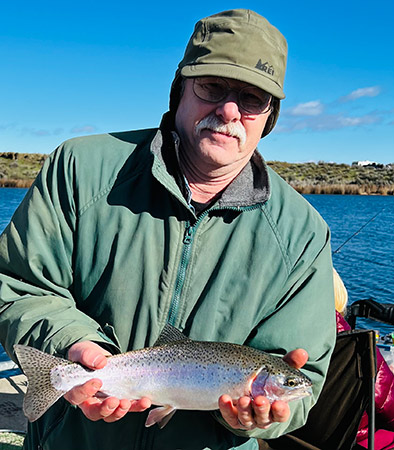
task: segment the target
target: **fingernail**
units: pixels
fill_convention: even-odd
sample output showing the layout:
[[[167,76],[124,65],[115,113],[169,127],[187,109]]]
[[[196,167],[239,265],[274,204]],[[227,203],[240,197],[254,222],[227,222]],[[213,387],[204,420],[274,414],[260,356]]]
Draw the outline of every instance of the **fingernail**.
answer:
[[[94,359],[92,363],[92,367],[95,368],[99,366],[103,361],[104,357],[103,355],[97,355]]]

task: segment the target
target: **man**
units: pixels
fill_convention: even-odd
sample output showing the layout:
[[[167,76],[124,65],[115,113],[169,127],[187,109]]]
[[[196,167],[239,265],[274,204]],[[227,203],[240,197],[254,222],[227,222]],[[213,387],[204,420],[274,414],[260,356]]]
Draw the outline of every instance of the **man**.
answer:
[[[65,143],[51,155],[0,240],[1,299],[0,308],[0,339],[11,356],[14,343],[26,344],[97,369],[106,365],[105,355],[152,345],[167,321],[194,339],[236,342],[281,355],[293,350],[285,359],[313,378],[313,396],[292,403],[276,402],[271,405],[265,397],[232,399],[223,392],[216,412],[178,411],[164,429],[143,427],[150,399],[99,399],[94,396],[102,384],[98,378],[70,391],[39,420],[31,424],[24,448],[60,450],[159,449],[203,449],[258,448],[252,437],[273,438],[302,425],[323,384],[335,336],[331,254],[328,227],[312,207],[267,167],[256,149],[259,139],[272,131],[278,116],[287,54],[285,38],[263,18],[252,11],[236,10],[217,14],[198,22],[175,76],[170,95],[170,111],[164,117],[160,128],[75,139]]]

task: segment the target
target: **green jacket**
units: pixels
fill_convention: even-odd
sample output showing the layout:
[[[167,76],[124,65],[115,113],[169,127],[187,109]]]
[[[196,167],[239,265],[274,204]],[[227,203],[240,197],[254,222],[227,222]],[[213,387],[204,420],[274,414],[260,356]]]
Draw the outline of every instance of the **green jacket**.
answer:
[[[124,450],[227,449],[240,446],[251,437],[276,437],[303,424],[322,387],[335,337],[335,327],[331,256],[328,227],[316,211],[264,163],[258,153],[212,207],[197,218],[184,196],[185,185],[178,176],[173,138],[156,129],[72,139],[65,143],[51,155],[0,239],[0,341],[12,358],[14,343],[30,345],[50,353],[65,356],[68,348],[77,341],[92,340],[105,345],[115,353],[153,345],[167,320],[193,339],[233,342],[248,345],[280,355],[299,347],[307,349],[310,358],[304,370],[314,383],[314,396],[290,403],[293,415],[287,423],[275,424],[266,430],[232,431],[224,424],[218,412],[178,411],[164,429],[143,427],[147,413],[131,413],[116,423],[92,422],[62,398],[40,419],[30,426],[24,449],[65,450]],[[252,439],[241,448],[258,448]]]

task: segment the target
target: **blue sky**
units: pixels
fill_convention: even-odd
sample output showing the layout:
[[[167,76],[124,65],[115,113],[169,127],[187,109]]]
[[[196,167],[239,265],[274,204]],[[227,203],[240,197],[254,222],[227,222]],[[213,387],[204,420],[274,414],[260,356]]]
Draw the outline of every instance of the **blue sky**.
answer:
[[[294,162],[315,161],[319,160],[349,163],[355,160],[370,160],[385,163],[394,162],[394,0],[290,1],[244,1],[154,2],[69,0],[65,2],[3,0],[0,6],[0,151],[49,153],[65,140],[76,136],[157,126],[168,105],[169,88],[176,68],[196,21],[202,17],[227,9],[244,8],[252,9],[264,16],[285,35],[289,46],[288,70],[285,81],[286,98],[282,103],[281,115],[275,131],[260,142],[259,148],[265,159]]]

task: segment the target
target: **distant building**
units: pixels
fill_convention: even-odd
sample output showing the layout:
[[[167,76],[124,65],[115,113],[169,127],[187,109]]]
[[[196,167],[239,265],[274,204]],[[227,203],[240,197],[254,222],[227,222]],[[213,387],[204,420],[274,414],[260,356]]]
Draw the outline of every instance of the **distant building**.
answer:
[[[367,160],[363,160],[365,161],[356,161],[352,162],[352,166],[373,167],[376,168],[383,168],[384,166],[384,164],[379,163]]]
[[[353,167],[354,165],[361,166],[368,166],[376,164],[377,163],[367,160],[363,160],[365,161],[356,161],[352,163]]]

